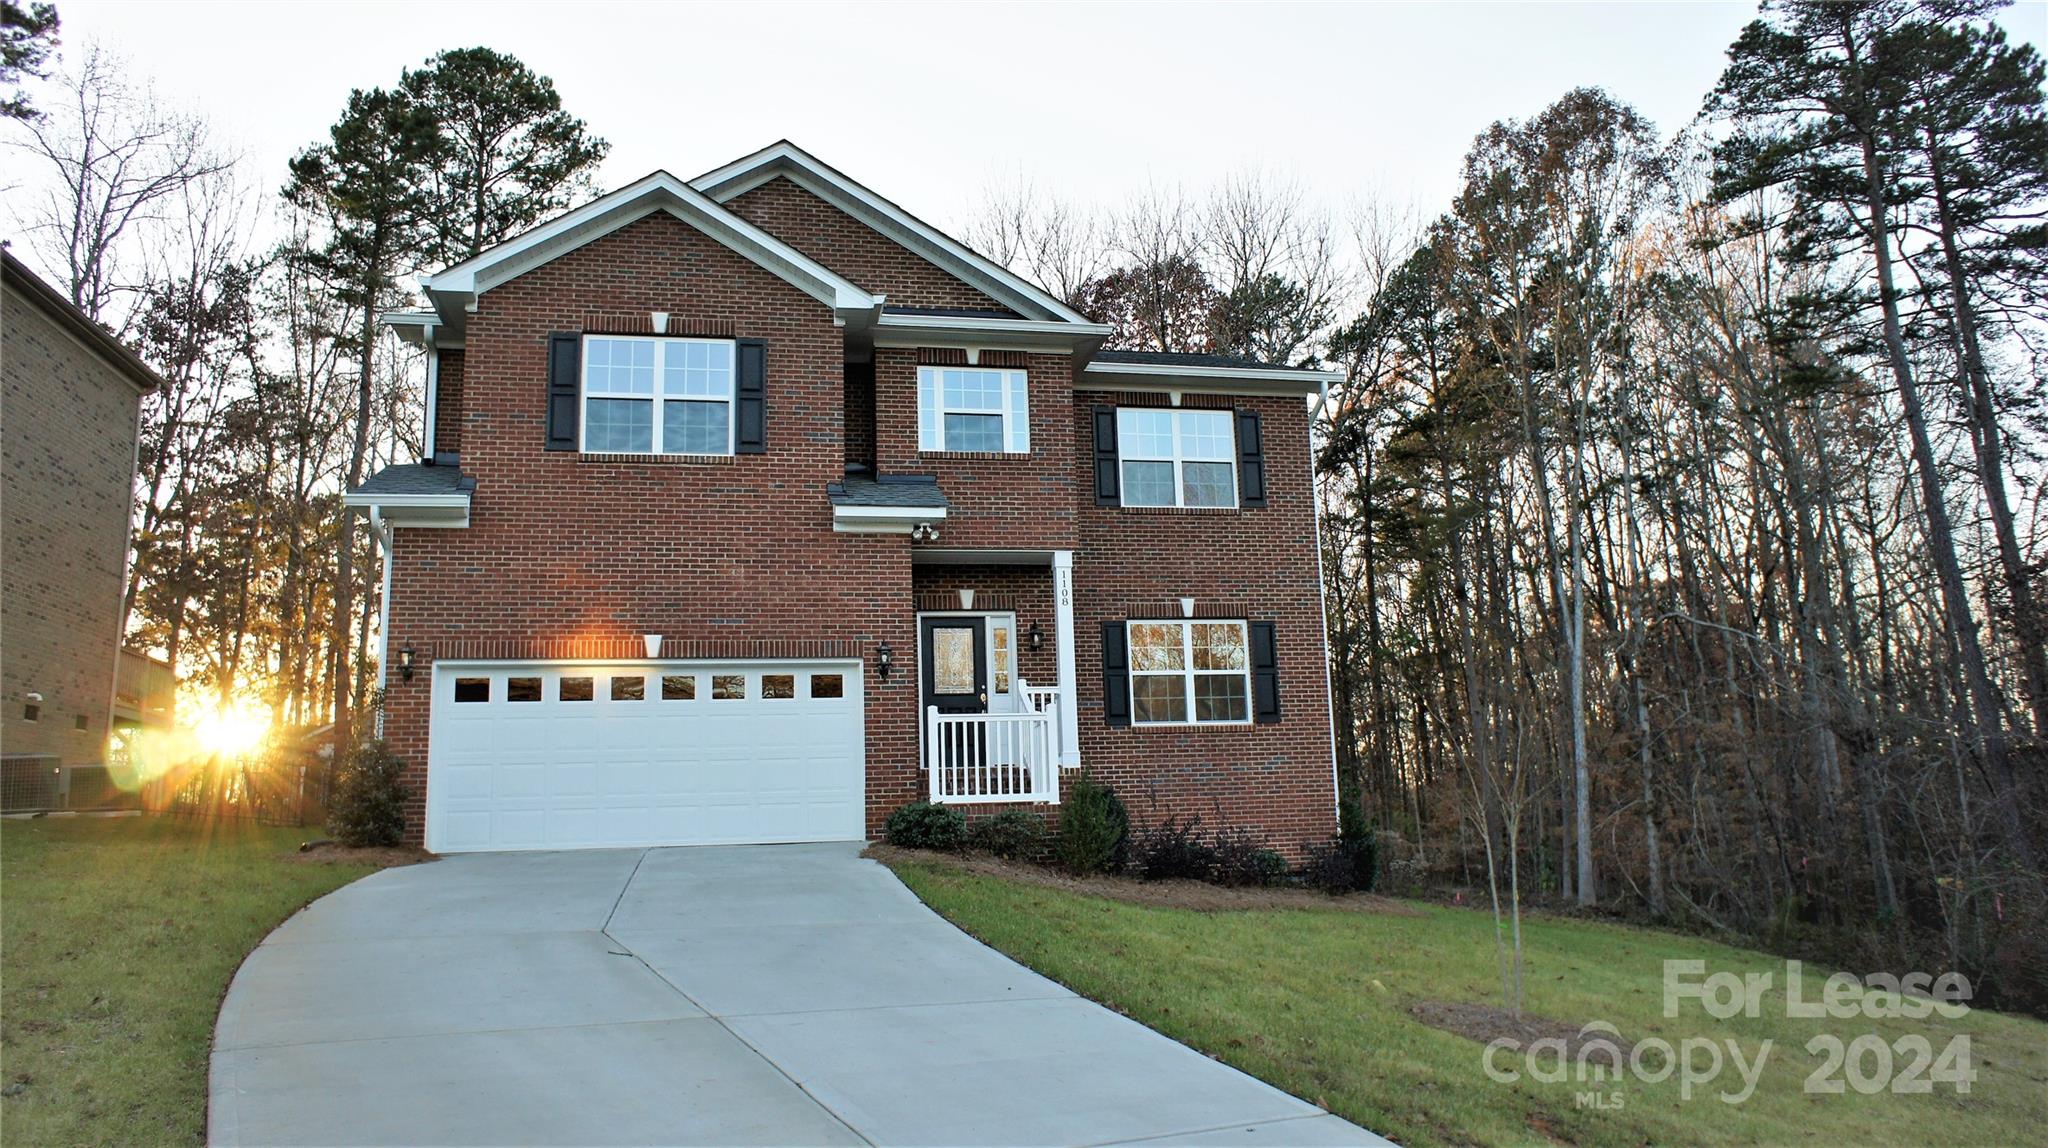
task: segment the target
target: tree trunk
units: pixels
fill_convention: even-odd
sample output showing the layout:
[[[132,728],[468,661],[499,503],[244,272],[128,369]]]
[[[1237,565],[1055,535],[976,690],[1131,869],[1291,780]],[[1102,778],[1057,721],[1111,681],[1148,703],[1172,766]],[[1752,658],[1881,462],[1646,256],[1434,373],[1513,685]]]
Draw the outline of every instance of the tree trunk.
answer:
[[[1884,173],[1873,132],[1863,131],[1862,150],[1869,237],[1875,259],[1885,347],[1900,394],[1927,521],[1928,540],[1948,625],[1955,640],[1971,713],[1976,753],[1999,795],[2000,819],[2015,860],[2034,882],[2041,880],[2031,841],[2024,823],[1997,692],[1990,678],[1954,542],[1952,525],[1945,505],[1943,485],[1927,428],[1925,411],[1903,339],[1890,247]],[[1855,19],[1854,11],[1844,11],[1844,19]]]

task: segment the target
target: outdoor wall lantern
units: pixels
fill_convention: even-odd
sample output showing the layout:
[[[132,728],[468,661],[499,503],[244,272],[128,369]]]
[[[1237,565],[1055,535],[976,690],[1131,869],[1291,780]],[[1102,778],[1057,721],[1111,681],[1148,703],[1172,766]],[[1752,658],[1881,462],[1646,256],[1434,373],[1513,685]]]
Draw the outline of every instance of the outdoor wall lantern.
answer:
[[[877,670],[882,679],[886,680],[889,676],[893,663],[893,649],[885,640],[877,648]]]
[[[399,652],[399,666],[402,680],[412,681],[415,651],[408,642]]]
[[[1027,634],[1030,649],[1034,652],[1041,650],[1043,643],[1044,635],[1039,622],[1034,619]]]

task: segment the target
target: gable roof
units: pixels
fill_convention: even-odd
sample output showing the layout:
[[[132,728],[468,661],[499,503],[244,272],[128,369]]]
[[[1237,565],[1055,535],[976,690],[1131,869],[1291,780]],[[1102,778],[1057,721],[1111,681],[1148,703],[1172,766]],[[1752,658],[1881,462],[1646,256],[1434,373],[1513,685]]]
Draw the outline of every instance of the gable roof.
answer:
[[[1086,319],[1053,296],[921,220],[785,139],[691,180],[691,186],[722,204],[775,178],[785,178],[901,246],[1029,319],[1088,324]]]
[[[389,324],[417,329],[439,327],[448,331],[436,341],[460,340],[468,308],[486,291],[657,211],[668,213],[772,273],[830,309],[849,326],[867,326],[879,314],[884,301],[745,220],[667,171],[655,171],[635,182],[552,219],[471,258],[420,280],[434,306],[434,315],[403,313],[385,317]]]

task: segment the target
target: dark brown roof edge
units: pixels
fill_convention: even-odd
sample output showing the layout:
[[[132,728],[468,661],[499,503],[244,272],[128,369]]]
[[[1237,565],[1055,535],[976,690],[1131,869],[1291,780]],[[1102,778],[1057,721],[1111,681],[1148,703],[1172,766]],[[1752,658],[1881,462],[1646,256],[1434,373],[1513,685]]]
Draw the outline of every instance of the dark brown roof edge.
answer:
[[[0,247],[0,266],[4,266],[5,282],[21,291],[23,295],[70,332],[101,353],[101,357],[145,393],[155,390],[162,385],[161,377],[127,346],[75,307],[70,301],[30,270],[5,247]]]

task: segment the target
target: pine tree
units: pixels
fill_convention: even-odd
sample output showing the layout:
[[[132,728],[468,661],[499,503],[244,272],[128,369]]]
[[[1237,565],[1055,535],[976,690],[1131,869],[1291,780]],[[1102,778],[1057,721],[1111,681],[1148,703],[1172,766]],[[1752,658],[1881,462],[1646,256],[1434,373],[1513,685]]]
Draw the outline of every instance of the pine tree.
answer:
[[[439,128],[427,191],[432,200],[425,256],[431,265],[455,264],[570,206],[577,194],[590,190],[590,177],[610,145],[588,133],[582,120],[564,111],[552,80],[534,72],[517,59],[484,47],[443,51],[403,76],[401,90]]]
[[[372,421],[376,353],[380,332],[377,315],[398,291],[399,277],[421,248],[433,204],[426,192],[427,167],[443,142],[431,115],[404,91],[354,90],[341,119],[330,129],[330,142],[306,150],[290,162],[291,178],[283,193],[289,202],[317,213],[329,227],[324,245],[305,256],[334,279],[357,324],[357,402],[345,480],[349,489],[363,481]],[[355,584],[352,520],[345,520],[336,558],[333,654],[335,745],[352,746],[351,689],[347,670]]]

